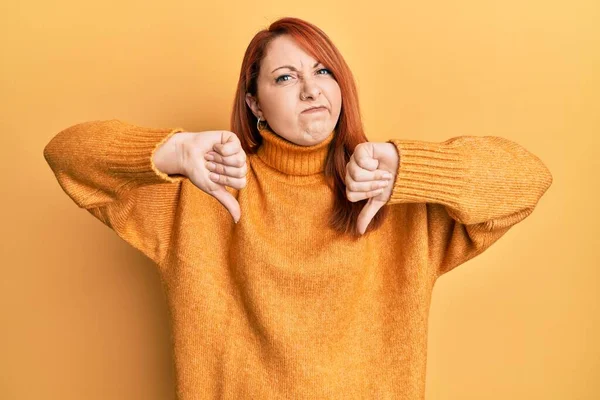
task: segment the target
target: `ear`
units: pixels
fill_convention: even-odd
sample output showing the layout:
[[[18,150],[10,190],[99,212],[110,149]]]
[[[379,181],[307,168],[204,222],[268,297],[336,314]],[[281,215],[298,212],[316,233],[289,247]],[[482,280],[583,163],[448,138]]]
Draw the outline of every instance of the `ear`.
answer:
[[[251,109],[254,114],[258,119],[259,115],[263,121],[264,119],[264,115],[263,115],[261,110],[255,97],[250,94],[251,93],[246,93],[245,100],[247,104]]]

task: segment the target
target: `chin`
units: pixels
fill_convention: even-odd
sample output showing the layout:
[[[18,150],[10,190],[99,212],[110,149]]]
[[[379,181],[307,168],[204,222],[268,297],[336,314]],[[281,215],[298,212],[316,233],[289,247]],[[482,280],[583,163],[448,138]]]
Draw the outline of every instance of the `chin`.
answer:
[[[312,129],[308,129],[304,131],[304,138],[305,138],[309,141],[321,140],[325,139],[328,135],[333,129],[318,127],[320,128]]]
[[[320,133],[313,136],[313,135],[306,134],[302,141],[304,146],[311,146],[316,145],[320,143],[327,138],[327,134],[322,134]]]

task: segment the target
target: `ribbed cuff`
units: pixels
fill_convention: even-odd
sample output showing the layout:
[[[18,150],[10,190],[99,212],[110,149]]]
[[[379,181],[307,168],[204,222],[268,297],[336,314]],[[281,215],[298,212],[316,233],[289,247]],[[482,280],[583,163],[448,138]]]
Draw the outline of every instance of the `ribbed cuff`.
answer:
[[[391,197],[386,204],[425,202],[432,202],[444,204],[454,208],[458,208],[465,183],[467,182],[467,168],[464,156],[458,148],[449,141],[440,143],[415,140],[408,140],[393,139],[386,141],[395,145],[399,155],[399,163]]]
[[[138,126],[118,120],[111,120],[118,125],[113,132],[111,145],[106,154],[107,167],[110,172],[125,179],[130,186],[140,186],[161,183],[175,183],[187,178],[179,173],[170,175],[159,170],[154,163],[153,158],[155,152],[176,133],[186,131],[182,127],[172,128],[155,128]]]

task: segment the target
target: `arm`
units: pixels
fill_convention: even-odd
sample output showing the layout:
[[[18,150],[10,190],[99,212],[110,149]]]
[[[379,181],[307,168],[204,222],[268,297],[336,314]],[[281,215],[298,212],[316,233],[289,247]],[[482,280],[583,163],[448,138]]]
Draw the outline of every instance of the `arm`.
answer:
[[[44,156],[62,189],[79,207],[84,208],[128,242],[158,264],[166,254],[170,237],[175,210],[179,197],[181,183],[185,175],[167,173],[177,171],[177,162],[172,160],[175,150],[177,132],[183,132],[184,128],[166,129],[140,127],[117,120],[103,121],[89,121],[74,125],[57,133],[44,148]],[[158,170],[155,161],[166,171]]]
[[[391,197],[387,204],[426,202],[430,261],[435,268],[439,276],[481,253],[495,242],[513,226],[530,215],[541,197],[551,185],[553,179],[550,172],[540,159],[515,142],[496,136],[461,136],[451,138],[441,143],[412,140],[393,139],[388,141],[396,146],[400,159]]]

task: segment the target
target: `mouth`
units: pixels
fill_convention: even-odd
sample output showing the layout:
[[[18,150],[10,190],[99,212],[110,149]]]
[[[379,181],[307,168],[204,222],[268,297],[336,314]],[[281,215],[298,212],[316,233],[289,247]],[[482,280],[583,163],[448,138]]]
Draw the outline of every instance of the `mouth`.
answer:
[[[302,112],[303,114],[306,113],[312,113],[326,111],[327,109],[327,108],[323,106],[318,106],[320,107],[314,107],[307,109]]]

